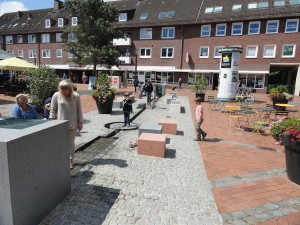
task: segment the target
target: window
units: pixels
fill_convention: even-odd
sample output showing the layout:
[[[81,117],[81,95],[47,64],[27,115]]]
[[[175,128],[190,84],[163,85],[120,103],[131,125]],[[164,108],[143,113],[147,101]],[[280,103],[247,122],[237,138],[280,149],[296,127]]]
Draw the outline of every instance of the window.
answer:
[[[249,34],[260,34],[260,23],[261,25],[260,21],[257,21],[253,22],[249,22],[248,33]]]
[[[45,22],[45,28],[50,28],[51,27],[51,23],[50,19],[46,19]]]
[[[147,13],[142,13],[140,17],[140,20],[146,20],[149,14]]]
[[[173,83],[174,81],[174,73],[172,72],[157,72],[154,74],[153,75],[155,75],[154,79],[155,78],[157,83]],[[147,79],[147,71],[145,75],[146,77]],[[151,73],[151,78],[152,76],[152,75]]]
[[[64,25],[64,18],[58,18],[58,27],[63,27]]]
[[[169,11],[168,13],[167,11],[166,17],[169,18],[173,18],[175,13],[174,11]]]
[[[151,48],[141,48],[140,51],[140,58],[151,58]]]
[[[257,58],[257,56],[258,46],[256,45],[252,45],[254,46],[247,46],[246,53],[246,58]]]
[[[8,44],[13,44],[13,36],[6,36],[5,39],[5,43]]]
[[[214,8],[212,7],[208,7],[205,9],[205,13],[212,13]]]
[[[200,46],[199,57],[200,58],[209,58],[209,47],[207,46],[202,46],[201,48]]]
[[[56,57],[58,58],[62,58],[62,49],[56,49]]]
[[[48,49],[43,49],[42,52],[42,58],[50,58],[50,50]]]
[[[263,57],[266,58],[275,58],[276,50],[276,45],[266,45],[264,46]]]
[[[127,13],[120,13],[119,16],[119,21],[127,21]]]
[[[241,74],[240,73],[239,78],[243,83],[244,84],[246,84],[246,87],[249,88],[263,89],[264,87],[265,75],[263,74]]]
[[[162,33],[161,37],[164,39],[170,38],[174,38],[175,36],[175,28],[173,27],[163,27],[162,29]]]
[[[299,5],[300,4],[300,0],[289,0],[289,4],[292,5]]]
[[[234,4],[232,7],[232,11],[241,11],[242,5],[243,4]]]
[[[214,50],[214,58],[220,58],[221,56],[219,52],[218,52],[220,48],[223,48],[225,46],[216,46]]]
[[[279,21],[280,20],[271,20],[273,21],[268,21],[267,23],[266,32],[267,34],[278,33]]]
[[[140,39],[152,39],[152,29],[150,28],[142,28],[144,29],[140,29]]]
[[[217,24],[216,27],[216,36],[226,36],[226,24]]]
[[[36,35],[34,34],[29,34],[28,37],[28,43],[36,43]]]
[[[74,58],[74,55],[72,53],[68,53],[68,58]]]
[[[288,19],[286,20],[285,33],[291,33],[298,32],[299,23],[299,19]]]
[[[50,34],[42,34],[42,43],[50,43]]]
[[[221,13],[223,9],[223,6],[215,6],[213,10],[214,13]]]
[[[14,54],[13,50],[6,50],[6,52],[12,55]]]
[[[30,50],[28,51],[29,57],[30,58],[36,58],[36,50]]]
[[[62,42],[62,33],[56,33],[56,42]]]
[[[231,35],[242,35],[243,27],[243,23],[233,23],[232,26],[232,31]]]
[[[282,46],[282,57],[284,58],[288,58],[295,57],[295,51],[296,45],[294,44],[286,44]]]
[[[168,48],[161,48],[161,58],[173,58],[173,56],[174,48],[170,47]]]
[[[158,16],[159,19],[164,18],[166,18],[167,12],[160,12]]]
[[[202,25],[201,28],[201,37],[209,37],[211,32],[211,25]]]
[[[23,43],[23,36],[22,35],[18,35],[17,37],[18,39],[18,43]]]
[[[69,33],[68,36],[68,41],[71,42],[77,42],[77,39],[74,33]]]
[[[18,50],[18,57],[23,58],[24,56],[24,54],[23,50]]]
[[[285,6],[285,0],[274,0],[274,7],[281,7]]]
[[[248,9],[257,9],[257,3],[255,2],[251,2],[253,3],[248,3]]]
[[[268,2],[266,1],[264,2],[260,2],[258,3],[258,7],[259,9],[263,9],[268,8]]]
[[[73,26],[77,26],[77,21],[78,23],[77,17],[72,17],[71,20],[71,25]]]

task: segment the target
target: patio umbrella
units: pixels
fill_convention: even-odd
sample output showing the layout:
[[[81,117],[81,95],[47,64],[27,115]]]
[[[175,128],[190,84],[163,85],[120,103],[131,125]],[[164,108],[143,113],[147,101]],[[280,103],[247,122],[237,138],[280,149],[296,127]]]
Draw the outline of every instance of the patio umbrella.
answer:
[[[27,61],[20,59],[16,57],[12,57],[12,58],[5,59],[0,61],[0,69],[6,70],[10,70],[23,71],[32,68],[38,68],[38,67],[32,64],[27,62]]]

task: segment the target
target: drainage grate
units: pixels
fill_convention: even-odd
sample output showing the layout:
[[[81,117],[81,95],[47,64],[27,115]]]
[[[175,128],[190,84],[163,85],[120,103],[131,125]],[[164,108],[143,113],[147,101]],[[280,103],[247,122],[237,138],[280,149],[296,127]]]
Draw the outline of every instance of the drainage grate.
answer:
[[[283,150],[270,147],[260,146],[256,146],[257,149],[267,150],[270,151],[279,152],[283,153],[285,151]]]

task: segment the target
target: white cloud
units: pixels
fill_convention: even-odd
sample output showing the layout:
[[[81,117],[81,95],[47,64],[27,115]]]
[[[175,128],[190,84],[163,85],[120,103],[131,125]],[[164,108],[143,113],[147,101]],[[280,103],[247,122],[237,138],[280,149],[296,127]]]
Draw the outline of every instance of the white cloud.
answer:
[[[24,3],[16,1],[7,1],[5,2],[0,3],[0,16],[4,14],[5,13],[21,11],[26,11],[29,9],[25,7]]]

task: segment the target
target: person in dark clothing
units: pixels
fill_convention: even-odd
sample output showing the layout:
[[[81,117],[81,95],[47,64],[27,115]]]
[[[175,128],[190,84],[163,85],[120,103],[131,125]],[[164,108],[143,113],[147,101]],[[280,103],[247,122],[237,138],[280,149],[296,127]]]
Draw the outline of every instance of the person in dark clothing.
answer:
[[[145,87],[145,91],[147,95],[147,104],[150,104],[151,100],[151,95],[153,90],[153,86],[150,80],[148,80]]]
[[[124,121],[124,125],[122,126],[126,126],[126,124],[129,128],[130,124],[130,113],[132,113],[133,112],[132,107],[132,102],[129,98],[129,93],[125,93],[124,95],[125,99],[123,101],[123,105]]]
[[[135,91],[136,93],[136,90],[139,85],[139,81],[137,77],[136,76],[133,83],[134,85]]]
[[[56,91],[55,90],[51,91],[49,96],[51,96],[45,100],[44,105],[44,118],[49,119],[51,104],[52,97],[53,95]]]

